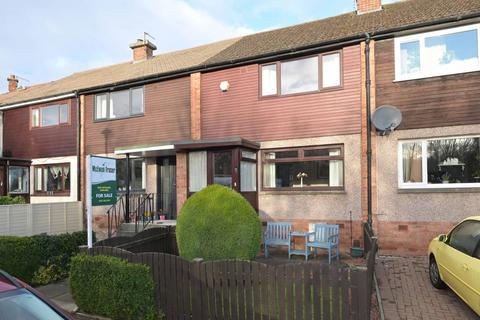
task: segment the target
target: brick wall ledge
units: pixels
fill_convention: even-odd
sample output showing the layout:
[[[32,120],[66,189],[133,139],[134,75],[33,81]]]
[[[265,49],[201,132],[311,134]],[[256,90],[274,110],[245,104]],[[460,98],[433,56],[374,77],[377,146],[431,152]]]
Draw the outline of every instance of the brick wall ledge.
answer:
[[[348,193],[344,190],[312,190],[306,191],[308,190],[302,191],[297,191],[290,190],[286,191],[260,191],[259,193],[260,197],[262,195],[309,195],[328,194],[346,194]]]
[[[421,188],[417,189],[411,188],[413,189],[397,189],[397,193],[399,194],[420,193],[480,193],[480,188]]]

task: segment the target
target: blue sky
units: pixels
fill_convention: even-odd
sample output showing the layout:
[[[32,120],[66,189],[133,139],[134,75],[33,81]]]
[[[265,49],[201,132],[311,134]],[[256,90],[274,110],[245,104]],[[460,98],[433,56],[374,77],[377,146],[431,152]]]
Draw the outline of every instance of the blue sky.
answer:
[[[313,20],[355,10],[354,0],[309,0],[287,1],[279,0],[245,1],[223,0],[80,0],[75,1],[55,0],[44,1],[32,0],[6,1],[0,11],[0,94],[7,91],[7,75],[15,74],[24,79],[20,81],[20,85],[26,86],[54,80],[78,71],[130,60],[132,50],[127,46],[146,31],[156,38],[153,42],[158,46],[156,53],[171,51],[259,31],[281,27]]]

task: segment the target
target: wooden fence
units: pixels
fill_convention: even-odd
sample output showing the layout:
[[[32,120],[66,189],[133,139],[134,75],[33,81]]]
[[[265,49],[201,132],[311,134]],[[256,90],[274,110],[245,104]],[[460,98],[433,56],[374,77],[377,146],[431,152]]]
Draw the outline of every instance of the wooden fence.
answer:
[[[21,204],[15,205],[4,205],[0,206],[0,235],[29,236],[42,233],[53,234],[68,233],[83,230],[83,211],[81,202],[59,202],[57,203]]]
[[[366,268],[337,265],[327,265],[317,262],[299,263],[273,266],[256,262],[242,261],[190,262],[177,256],[163,253],[142,253],[136,254],[117,248],[97,246],[87,250],[90,255],[108,255],[123,258],[134,263],[141,263],[150,266],[156,286],[156,303],[169,319],[270,319],[289,319],[293,320],[316,319],[332,320],[341,319],[369,319],[371,282],[368,278],[370,274]]]

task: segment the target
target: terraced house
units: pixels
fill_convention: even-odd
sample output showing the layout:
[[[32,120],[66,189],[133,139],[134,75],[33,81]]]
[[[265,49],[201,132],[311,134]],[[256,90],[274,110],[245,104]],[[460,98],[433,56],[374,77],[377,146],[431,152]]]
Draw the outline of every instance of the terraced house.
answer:
[[[142,201],[149,195],[156,212],[173,221],[187,197],[209,184],[218,183],[240,192],[258,211],[263,220],[291,221],[299,228],[308,229],[312,223],[322,221],[341,224],[341,248],[347,250],[350,240],[350,215],[353,221],[353,240],[361,240],[361,222],[372,220],[380,240],[380,251],[424,254],[428,240],[479,207],[478,187],[480,118],[476,89],[479,84],[479,34],[480,2],[472,0],[414,0],[382,5],[380,1],[357,0],[357,11],[321,20],[223,41],[180,51],[155,55],[156,46],[145,39],[131,44],[133,59],[129,62],[74,74],[59,80],[22,89],[15,88],[16,78],[11,76],[11,92],[0,95],[0,108],[3,113],[3,156],[16,158],[32,161],[25,182],[32,201],[58,201],[59,197],[85,198],[85,158],[91,154],[117,158],[119,191],[126,193],[118,198],[135,210],[135,201]],[[368,114],[380,105],[395,105],[403,114],[403,123],[390,135],[378,136],[374,129],[369,132]],[[104,231],[107,224],[106,213],[111,207],[95,207],[96,231]]]

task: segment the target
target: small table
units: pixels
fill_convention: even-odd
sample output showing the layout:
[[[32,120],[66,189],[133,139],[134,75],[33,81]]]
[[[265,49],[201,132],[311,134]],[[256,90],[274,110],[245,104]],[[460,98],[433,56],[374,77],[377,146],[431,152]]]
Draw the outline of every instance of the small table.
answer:
[[[291,256],[292,255],[304,255],[307,262],[308,258],[308,257],[311,253],[308,251],[308,247],[306,245],[307,241],[308,243],[308,238],[312,235],[314,235],[314,232],[313,232],[294,231],[290,233],[290,237],[304,237],[305,241],[305,246],[304,250],[296,249],[293,248],[291,240],[289,243],[289,249],[288,247],[289,255],[289,260]]]

